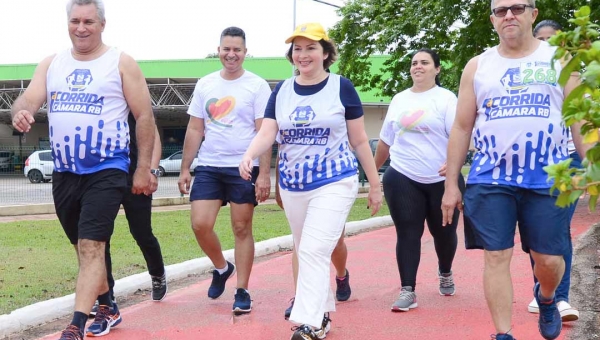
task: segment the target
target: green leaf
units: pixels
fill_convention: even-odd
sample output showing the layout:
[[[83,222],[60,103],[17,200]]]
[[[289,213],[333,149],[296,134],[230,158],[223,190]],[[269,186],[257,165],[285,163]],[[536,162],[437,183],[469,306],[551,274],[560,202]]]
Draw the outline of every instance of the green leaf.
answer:
[[[579,16],[581,17],[585,16],[589,16],[591,12],[591,10],[589,6],[582,6],[578,12],[579,12]]]
[[[594,212],[596,207],[597,199],[598,201],[598,196],[590,196],[588,206],[590,211]]]
[[[573,192],[572,190],[569,196],[569,199],[570,203],[574,203],[581,195],[585,191],[581,190],[574,190]]]
[[[575,99],[582,98],[585,93],[586,93],[588,89],[587,85],[583,84],[580,84],[572,90],[569,94],[565,99],[563,103],[562,111],[563,115],[568,109],[569,104]]]
[[[565,207],[569,205],[570,201],[570,196],[569,192],[563,192],[559,194],[556,201],[556,205],[560,207]]]
[[[571,59],[568,63],[562,70],[558,81],[560,85],[564,87],[567,83],[572,73],[578,71],[580,68],[581,58],[577,55]]]

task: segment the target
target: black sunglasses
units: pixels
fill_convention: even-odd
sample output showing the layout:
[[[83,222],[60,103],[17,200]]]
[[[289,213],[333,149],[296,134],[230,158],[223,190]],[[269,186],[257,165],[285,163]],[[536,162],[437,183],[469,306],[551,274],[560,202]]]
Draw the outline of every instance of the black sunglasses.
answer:
[[[508,11],[509,9],[513,15],[519,15],[524,13],[526,8],[533,8],[535,7],[531,5],[521,4],[516,4],[518,5],[513,5],[509,7],[499,7],[492,9],[492,13],[497,17],[505,17]]]

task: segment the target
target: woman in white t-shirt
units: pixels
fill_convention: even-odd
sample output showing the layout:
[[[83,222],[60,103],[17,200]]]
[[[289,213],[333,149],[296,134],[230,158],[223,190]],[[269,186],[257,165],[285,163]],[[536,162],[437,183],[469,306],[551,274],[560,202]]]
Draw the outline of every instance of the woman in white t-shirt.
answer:
[[[330,286],[330,271],[331,255],[343,231],[346,219],[356,197],[358,189],[357,162],[350,148],[354,149],[364,169],[370,184],[368,199],[372,214],[377,213],[383,201],[378,176],[365,132],[362,104],[350,80],[325,71],[336,60],[337,50],[320,24],[310,23],[298,26],[286,43],[292,43],[287,56],[297,69],[297,75],[278,84],[269,99],[261,129],[253,140],[240,165],[240,174],[243,178],[250,179],[252,160],[270,148],[276,138],[280,144],[278,170],[280,175],[278,184],[286,215],[291,228],[299,264],[296,293],[290,320],[301,326],[295,327],[291,340],[323,339],[330,328],[329,312],[335,311],[335,302]]]
[[[444,192],[444,174],[440,171],[446,162],[448,138],[455,116],[457,98],[453,93],[439,86],[440,59],[435,51],[428,49],[421,49],[414,54],[410,70],[413,86],[394,96],[390,104],[381,132],[375,158],[376,165],[379,169],[389,155],[391,162],[383,177],[383,186],[387,203],[396,228],[397,236],[396,254],[402,289],[399,296],[390,309],[395,312],[406,311],[417,307],[415,288],[417,272],[421,254],[421,240],[424,230],[425,220],[433,237],[439,263],[438,274],[440,280],[439,293],[444,296],[455,295],[455,288],[451,269],[457,246],[457,235],[456,230],[459,214],[456,210],[452,224],[444,226],[442,220],[441,200]]]

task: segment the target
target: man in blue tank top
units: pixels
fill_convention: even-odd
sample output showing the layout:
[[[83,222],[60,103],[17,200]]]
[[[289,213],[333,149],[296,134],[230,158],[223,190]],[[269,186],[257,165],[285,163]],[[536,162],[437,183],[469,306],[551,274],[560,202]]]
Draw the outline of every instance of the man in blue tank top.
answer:
[[[458,186],[458,179],[472,133],[476,152],[469,175],[464,200],[465,227],[472,226],[477,243],[483,247],[485,259],[484,291],[496,331],[492,339],[514,340],[511,325],[513,294],[510,269],[516,226],[519,222],[521,241],[528,245],[535,262],[534,272],[539,281],[533,290],[540,309],[539,330],[544,339],[554,339],[559,336],[562,326],[554,295],[563,274],[565,265],[562,257],[569,244],[568,223],[568,209],[555,206],[556,196],[548,190],[552,185],[542,167],[567,159],[567,128],[562,121],[561,111],[563,100],[578,83],[578,77],[574,75],[563,89],[557,82],[561,68],[560,62],[552,62],[555,48],[534,38],[532,32],[532,25],[539,13],[534,0],[492,0],[490,18],[501,43],[469,61],[464,70],[460,85],[456,118],[449,139],[446,188],[442,204],[445,221],[451,222],[454,208],[463,209],[463,198]],[[574,140],[580,155],[585,155],[585,147],[581,144],[580,123],[572,126]]]
[[[67,5],[68,29],[73,47],[46,58],[38,65],[28,88],[14,103],[12,109],[13,126],[19,131],[27,134],[35,121],[34,115],[46,101],[47,105],[54,169],[52,181],[54,201],[57,215],[65,232],[77,251],[79,266],[72,323],[61,334],[61,340],[82,339],[86,321],[97,297],[100,305],[94,321],[87,330],[88,337],[106,335],[120,320],[120,314],[112,305],[108,288],[104,255],[106,242],[110,239],[114,226],[114,221],[127,186],[130,135],[127,117],[130,109],[135,118],[138,152],[138,164],[133,176],[132,193],[149,195],[156,190],[157,180],[151,173],[150,165],[156,127],[152,111],[150,98],[143,74],[133,58],[102,43],[102,33],[106,25],[103,0],[70,0]]]

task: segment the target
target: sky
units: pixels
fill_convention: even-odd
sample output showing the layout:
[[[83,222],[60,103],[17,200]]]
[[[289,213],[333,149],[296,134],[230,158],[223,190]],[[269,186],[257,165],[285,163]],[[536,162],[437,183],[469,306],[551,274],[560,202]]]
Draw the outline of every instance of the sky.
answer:
[[[318,22],[328,29],[341,19],[337,16],[336,8],[311,0],[104,0],[106,11],[106,27],[102,37],[105,44],[117,47],[138,60],[185,59],[199,59],[217,51],[221,31],[228,26],[238,26],[246,32],[248,53],[255,57],[282,57],[289,47],[283,41],[292,34],[294,25],[294,1],[296,5],[295,23]],[[2,44],[0,48],[0,64],[14,64],[37,63],[47,56],[71,46],[67,29],[66,0],[0,0],[0,21],[2,29]],[[327,0],[327,2],[340,6],[344,4],[344,0]]]

